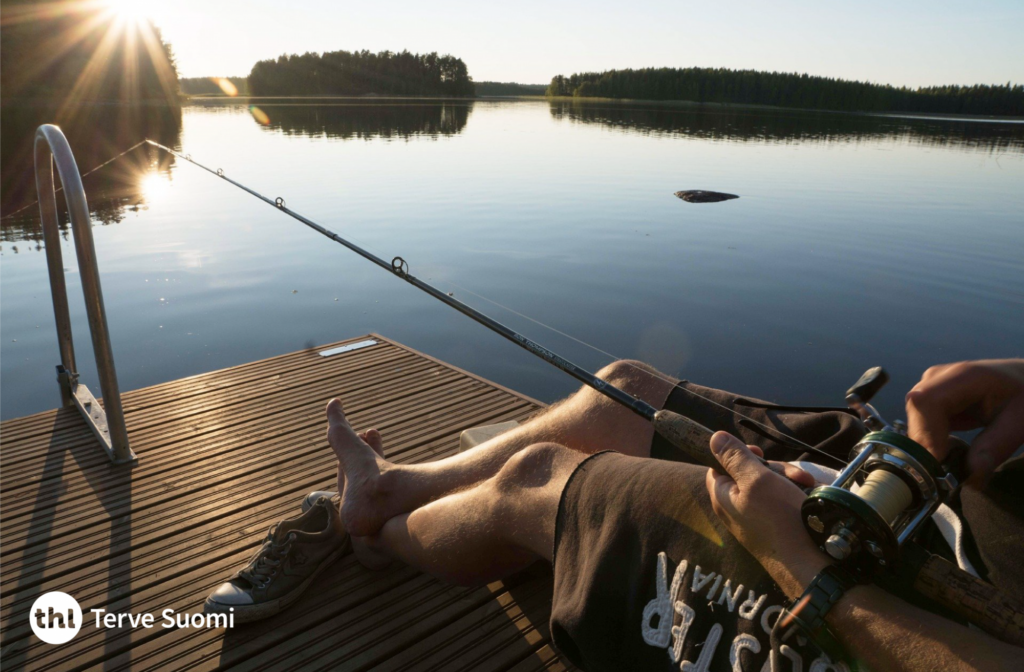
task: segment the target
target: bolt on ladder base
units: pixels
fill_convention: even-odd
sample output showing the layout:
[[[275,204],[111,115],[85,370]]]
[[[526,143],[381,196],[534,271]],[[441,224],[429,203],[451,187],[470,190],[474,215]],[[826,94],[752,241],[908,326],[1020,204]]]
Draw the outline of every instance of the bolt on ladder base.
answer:
[[[89,389],[83,384],[77,382],[77,376],[69,376],[62,366],[58,366],[58,379],[61,383],[62,393],[68,391],[72,403],[78,410],[85,420],[107,454],[109,459],[115,464],[137,463],[138,458],[128,445],[115,448],[110,432],[105,411]]]

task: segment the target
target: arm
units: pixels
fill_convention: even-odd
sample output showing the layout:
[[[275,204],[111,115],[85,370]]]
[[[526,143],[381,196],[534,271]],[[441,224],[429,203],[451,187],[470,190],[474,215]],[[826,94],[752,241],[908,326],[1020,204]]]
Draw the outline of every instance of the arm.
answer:
[[[874,670],[915,672],[1019,669],[1024,650],[1000,642],[982,632],[970,629],[912,606],[873,586],[859,586],[849,591],[828,614],[826,620],[849,652]],[[718,432],[712,437],[711,448],[728,473],[722,476],[709,469],[707,483],[714,510],[740,542],[754,555],[784,592],[792,598],[798,597],[818,572],[828,564],[828,559],[814,546],[801,523],[800,508],[804,495],[798,487],[762,466],[739,440],[724,432]]]

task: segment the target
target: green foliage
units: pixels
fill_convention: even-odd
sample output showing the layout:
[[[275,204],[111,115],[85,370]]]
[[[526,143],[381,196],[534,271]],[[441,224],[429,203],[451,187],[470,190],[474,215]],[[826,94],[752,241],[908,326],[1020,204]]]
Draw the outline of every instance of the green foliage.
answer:
[[[375,54],[365,50],[357,52],[340,51],[297,55],[283,55],[274,60],[259,61],[253,67],[248,79],[251,94],[257,96],[347,96],[372,94],[410,96],[474,96],[474,86],[465,64],[461,59],[448,55],[439,56],[436,52],[420,55],[404,51],[400,53],[386,51]]]
[[[1024,116],[1024,86],[1010,83],[1003,85],[944,86],[912,89],[803,74],[705,68],[647,68],[573,74],[568,77],[555,75],[545,93],[550,96],[595,97],[660,100],[679,100],[708,103],[754,104],[811,109],[879,112],[908,112]]]
[[[475,82],[476,96],[538,96],[545,95],[547,85],[541,84],[523,84],[511,82]]]
[[[228,95],[216,80],[227,80],[237,89],[237,95],[249,95],[248,77],[196,77],[194,78],[180,78],[179,82],[182,93],[189,95]]]

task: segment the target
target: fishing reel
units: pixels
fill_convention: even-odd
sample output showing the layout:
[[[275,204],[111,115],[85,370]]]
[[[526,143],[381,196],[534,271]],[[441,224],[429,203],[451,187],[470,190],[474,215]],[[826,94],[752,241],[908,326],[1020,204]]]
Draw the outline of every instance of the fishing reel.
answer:
[[[953,498],[959,487],[958,479],[923,446],[906,436],[906,425],[901,422],[887,423],[869,402],[888,380],[888,375],[880,366],[867,371],[847,392],[846,401],[871,431],[852,448],[849,463],[837,476],[831,485],[819,486],[810,491],[802,506],[804,524],[815,543],[838,563],[858,575],[867,576],[895,566],[905,545],[939,506]]]

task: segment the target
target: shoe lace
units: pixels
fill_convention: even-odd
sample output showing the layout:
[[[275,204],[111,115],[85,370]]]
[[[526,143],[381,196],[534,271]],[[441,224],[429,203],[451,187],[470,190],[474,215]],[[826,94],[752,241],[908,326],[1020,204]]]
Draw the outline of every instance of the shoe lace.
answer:
[[[245,568],[239,571],[238,575],[251,583],[256,587],[265,587],[276,576],[289,554],[296,537],[294,532],[288,534],[283,542],[275,540],[275,526],[270,532],[264,543]]]

